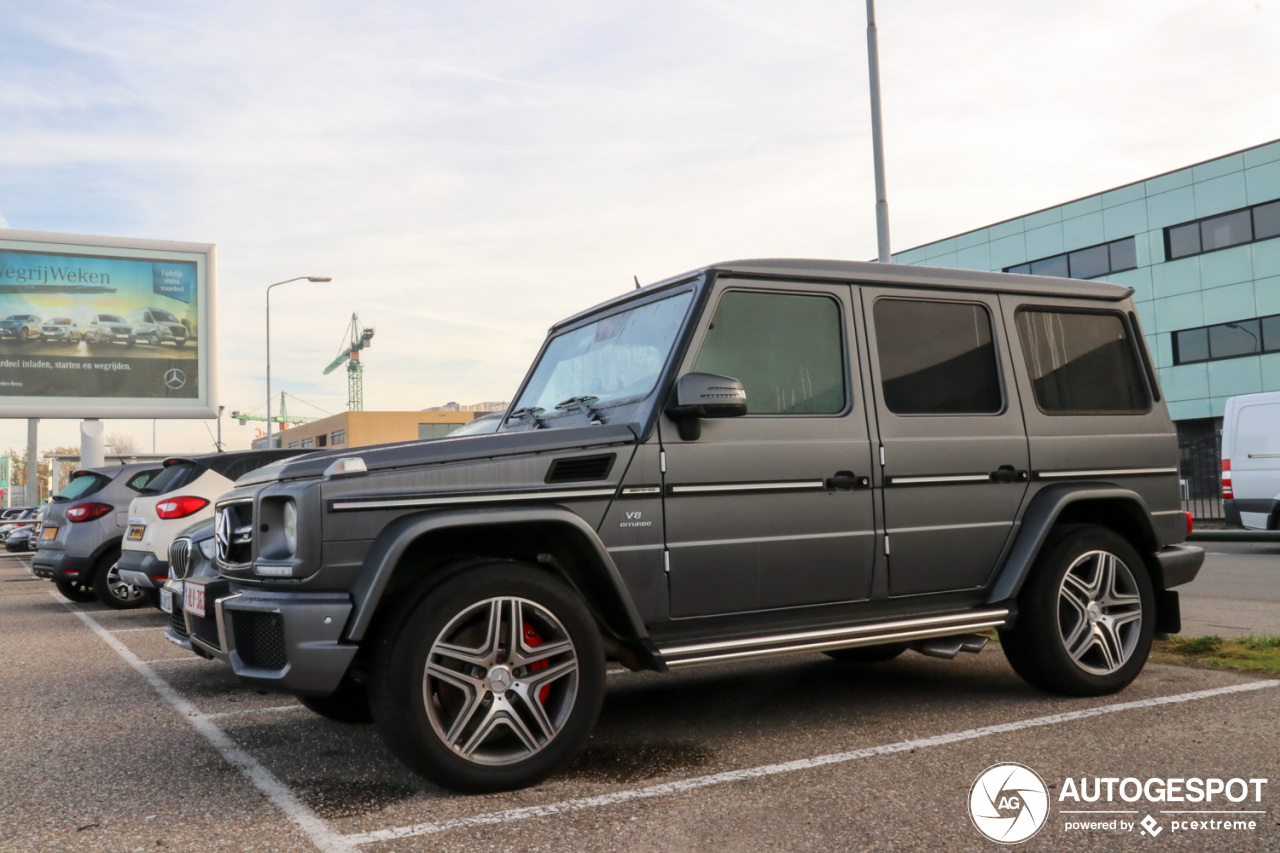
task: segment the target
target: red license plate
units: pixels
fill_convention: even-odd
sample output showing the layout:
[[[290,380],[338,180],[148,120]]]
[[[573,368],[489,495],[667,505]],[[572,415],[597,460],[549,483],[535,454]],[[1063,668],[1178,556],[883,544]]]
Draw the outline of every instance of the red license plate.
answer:
[[[188,581],[184,585],[183,611],[201,617],[205,617],[205,586]]]

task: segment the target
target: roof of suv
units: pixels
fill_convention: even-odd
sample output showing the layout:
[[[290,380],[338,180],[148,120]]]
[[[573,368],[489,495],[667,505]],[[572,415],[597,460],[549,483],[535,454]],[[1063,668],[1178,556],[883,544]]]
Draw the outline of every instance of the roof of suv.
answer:
[[[643,292],[687,282],[692,278],[708,272],[762,279],[778,278],[844,282],[944,290],[1018,293],[1038,296],[1092,299],[1116,302],[1127,298],[1134,292],[1133,288],[1104,281],[1072,279],[1030,275],[872,262],[811,259],[750,259],[721,262],[674,276],[643,287]],[[631,291],[555,323],[553,329],[568,325],[599,311],[634,298],[638,291]]]

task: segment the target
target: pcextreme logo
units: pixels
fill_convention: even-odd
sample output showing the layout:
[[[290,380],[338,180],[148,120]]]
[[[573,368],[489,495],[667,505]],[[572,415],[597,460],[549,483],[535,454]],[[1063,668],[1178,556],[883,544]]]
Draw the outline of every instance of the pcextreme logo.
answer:
[[[1016,844],[1031,838],[1045,825],[1049,811],[1048,789],[1043,780],[1033,769],[1018,763],[1003,763],[990,766],[978,776],[971,787],[968,806],[971,819],[978,831],[991,841],[1004,844]]]

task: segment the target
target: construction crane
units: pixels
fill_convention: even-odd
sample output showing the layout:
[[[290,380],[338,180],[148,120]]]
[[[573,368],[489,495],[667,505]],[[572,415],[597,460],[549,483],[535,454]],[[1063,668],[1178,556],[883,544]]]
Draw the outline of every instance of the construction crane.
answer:
[[[350,343],[343,348],[331,364],[322,371],[326,376],[346,362],[348,377],[348,411],[363,411],[363,381],[362,376],[363,366],[360,360],[360,352],[370,345],[375,329],[371,327],[364,328],[360,326],[358,316],[353,313],[348,331]]]
[[[321,419],[317,417],[299,416],[291,416],[287,413],[286,402],[286,393],[282,391],[280,395],[280,401],[278,410],[279,414],[270,418],[271,422],[283,425],[307,423]],[[267,416],[255,415],[241,411],[233,411],[230,416],[237,420],[241,426],[245,426],[247,421],[268,421]],[[300,402],[306,402],[294,397]]]

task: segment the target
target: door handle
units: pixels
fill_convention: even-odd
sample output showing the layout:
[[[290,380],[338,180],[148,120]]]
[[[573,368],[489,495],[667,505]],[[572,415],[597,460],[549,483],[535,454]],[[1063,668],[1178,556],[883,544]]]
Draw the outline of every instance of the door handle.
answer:
[[[850,471],[841,471],[826,479],[825,485],[828,490],[850,490],[869,487],[870,483],[869,477],[856,475]]]
[[[1027,472],[1023,471],[1018,471],[1013,465],[1003,465],[989,475],[992,482],[1001,483],[1012,483],[1027,480]]]

